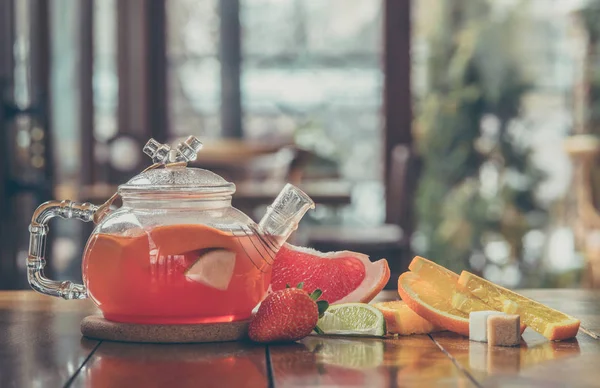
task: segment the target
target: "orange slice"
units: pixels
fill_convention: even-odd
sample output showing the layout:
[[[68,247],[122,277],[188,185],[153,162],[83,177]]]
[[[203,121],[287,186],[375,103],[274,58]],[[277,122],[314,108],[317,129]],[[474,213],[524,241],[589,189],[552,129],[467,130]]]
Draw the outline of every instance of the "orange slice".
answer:
[[[494,310],[494,308],[462,289],[458,284],[459,276],[446,268],[426,259],[416,256],[408,267],[412,271],[401,275],[399,279],[398,290],[401,297],[414,312],[432,323],[448,330],[465,336],[469,336],[469,313],[475,311]],[[525,329],[526,325],[521,324],[521,334]],[[455,306],[459,304],[460,309]]]
[[[441,296],[448,298],[453,309],[461,311],[467,315],[473,311],[493,310],[493,308],[482,301],[478,298],[472,296],[458,284],[459,275],[444,267],[422,257],[416,256],[409,265],[409,269],[416,274],[422,279],[434,285],[437,293]],[[509,311],[504,311],[508,313],[514,313]],[[461,306],[458,309],[457,305]]]
[[[469,321],[468,314],[453,308],[451,304],[451,296],[441,294],[439,289],[436,284],[428,282],[415,273],[409,272],[405,272],[399,277],[398,284],[398,291],[402,299],[410,309],[423,318],[435,325],[465,336],[469,336]]]
[[[459,276],[455,273],[442,266],[424,258],[416,256],[409,265],[409,269],[425,280],[436,285],[436,288],[441,295],[450,295],[452,307],[467,314],[473,311],[496,310],[490,305],[485,303],[480,299],[470,294],[471,293],[458,283]],[[503,306],[502,311],[508,314],[517,314],[517,306],[513,301],[505,300]]]
[[[494,284],[484,279],[466,271],[462,271],[458,283],[473,295],[478,298],[484,303],[499,311],[512,310],[512,313],[521,315],[521,321],[550,340],[560,340],[575,337],[578,331],[580,324],[579,320],[500,286]]]
[[[459,275],[442,266],[417,255],[411,262],[409,266],[410,271],[420,276],[422,279],[427,281],[436,285],[437,290],[443,295],[447,295],[451,297],[456,290],[456,285],[459,279]]]
[[[388,333],[404,335],[419,334],[425,334],[438,331],[443,331],[444,329],[435,325],[418,315],[407,306],[405,302],[401,301],[390,301],[386,302],[381,302],[373,304],[373,306],[380,310],[384,316]]]

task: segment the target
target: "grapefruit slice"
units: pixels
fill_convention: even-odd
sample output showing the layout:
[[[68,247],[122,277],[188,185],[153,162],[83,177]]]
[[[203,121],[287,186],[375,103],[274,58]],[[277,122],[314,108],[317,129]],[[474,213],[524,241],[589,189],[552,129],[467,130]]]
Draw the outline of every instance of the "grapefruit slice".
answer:
[[[497,310],[504,311],[509,306],[516,310],[515,313],[521,315],[521,321],[550,340],[560,340],[575,337],[578,331],[580,324],[579,320],[507,289],[492,283],[467,271],[463,271],[459,279],[459,284],[482,301]]]
[[[387,330],[390,333],[402,335],[425,334],[437,331],[443,331],[444,329],[433,324],[420,316],[410,309],[404,301],[389,301],[387,302],[381,302],[373,304],[373,306],[382,312],[386,322]]]
[[[235,253],[224,249],[213,249],[201,255],[192,266],[185,271],[185,276],[191,280],[219,290],[227,290],[232,277],[235,265],[236,257]]]
[[[388,262],[384,259],[372,263],[367,255],[349,251],[323,253],[310,248],[298,247],[286,243],[278,252],[273,264],[271,286],[273,291],[284,289],[287,284],[305,283],[303,287],[309,293],[319,288],[322,292],[321,300],[327,300],[330,304],[358,302],[368,303],[381,291],[389,279],[390,273]]]

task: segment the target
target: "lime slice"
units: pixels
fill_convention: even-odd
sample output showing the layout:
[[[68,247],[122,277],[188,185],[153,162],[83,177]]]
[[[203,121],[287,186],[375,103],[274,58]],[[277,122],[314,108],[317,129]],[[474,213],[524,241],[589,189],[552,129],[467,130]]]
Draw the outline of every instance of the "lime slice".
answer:
[[[338,304],[329,306],[323,317],[319,319],[317,326],[322,330],[324,334],[351,335],[358,335],[381,336],[385,335],[386,331],[385,319],[381,311],[370,305],[362,303],[346,303],[344,304]]]

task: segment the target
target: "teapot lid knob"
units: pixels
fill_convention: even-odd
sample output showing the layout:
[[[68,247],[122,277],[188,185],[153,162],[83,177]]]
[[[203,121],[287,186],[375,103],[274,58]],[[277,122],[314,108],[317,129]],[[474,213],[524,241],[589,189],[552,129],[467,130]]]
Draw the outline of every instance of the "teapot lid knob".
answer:
[[[181,158],[183,158],[187,162],[196,160],[198,152],[202,149],[203,145],[195,136],[190,136],[183,142],[178,144],[177,149],[179,152]]]
[[[143,149],[144,153],[151,157],[154,163],[166,164],[170,163],[183,162],[187,163],[187,162],[196,160],[198,151],[202,148],[203,144],[194,136],[190,136],[183,142],[179,143],[175,149],[171,149],[169,145],[160,143],[152,138],[147,142]]]

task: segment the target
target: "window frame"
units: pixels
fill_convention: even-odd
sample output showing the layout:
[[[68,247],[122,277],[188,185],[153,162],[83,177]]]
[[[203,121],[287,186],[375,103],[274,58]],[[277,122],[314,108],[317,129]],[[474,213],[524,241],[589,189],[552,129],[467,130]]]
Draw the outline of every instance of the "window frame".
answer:
[[[384,176],[386,199],[386,222],[399,218],[393,212],[399,206],[392,206],[391,189],[393,177],[390,176],[391,170],[392,150],[398,145],[406,145],[414,151],[412,129],[411,59],[411,0],[384,0],[384,53],[383,58],[384,80],[383,112],[384,124],[383,136],[384,152]],[[403,222],[401,226],[405,236],[410,236],[414,228],[412,211],[416,189],[417,174],[412,174],[411,179],[403,190],[405,191],[404,199],[405,203],[400,206],[407,213],[402,215]]]
[[[168,0],[117,1],[117,68],[119,83],[117,117],[119,135],[132,135],[143,142],[151,136],[162,142],[170,139],[167,101],[166,8]],[[384,51],[382,59],[384,78],[383,103],[382,111],[384,148],[384,185],[389,193],[390,152],[398,144],[412,145],[412,99],[410,85],[410,24],[411,0],[382,0],[384,9],[383,37]],[[222,135],[241,139],[243,133],[240,78],[242,55],[241,51],[240,0],[221,0],[218,7],[221,18],[219,53],[221,64],[221,100],[226,101],[221,110]],[[53,181],[52,144],[49,115],[50,98],[49,87],[49,6],[47,0],[30,0],[30,11],[32,16],[31,37],[31,61],[32,95],[41,103],[40,124],[45,130],[46,160],[44,181],[29,190],[34,190],[37,198],[52,197]],[[94,0],[80,0],[79,43],[80,59],[78,73],[81,102],[80,129],[81,133],[81,184],[93,184],[98,176],[95,162],[93,73],[94,67],[93,32]],[[4,215],[0,221],[0,242],[8,253],[0,263],[0,286],[10,288],[16,286],[15,276],[19,271],[16,265],[16,251],[10,216],[10,194],[7,189],[11,179],[6,168],[0,168],[0,214]],[[0,1],[0,31],[0,79],[0,84],[11,86],[13,64],[12,47],[15,37],[13,20],[15,0]],[[8,140],[3,131],[0,141],[0,151],[6,151]],[[119,176],[111,175],[112,184],[131,175],[129,170]],[[414,198],[414,188],[408,186],[406,197],[410,203]],[[0,125],[8,125],[4,109],[0,109]],[[412,218],[406,217],[405,233],[410,234]],[[390,203],[393,199],[387,195],[386,218],[390,219]],[[7,153],[3,152],[2,158],[8,158]]]

